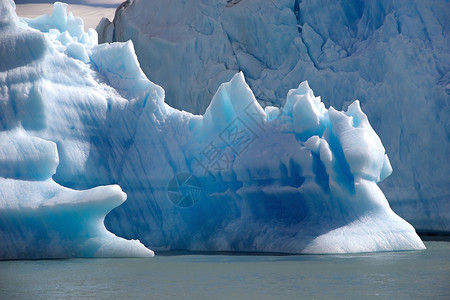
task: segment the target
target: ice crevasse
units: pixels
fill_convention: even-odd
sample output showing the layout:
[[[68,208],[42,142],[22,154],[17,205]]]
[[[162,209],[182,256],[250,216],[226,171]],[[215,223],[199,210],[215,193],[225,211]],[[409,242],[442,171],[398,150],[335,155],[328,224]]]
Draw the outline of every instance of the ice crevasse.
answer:
[[[55,3],[53,14],[32,20],[16,18],[12,0],[1,3],[0,40],[0,258],[30,258],[86,256],[151,256],[155,250],[257,251],[295,253],[338,253],[425,249],[412,226],[394,213],[377,184],[393,172],[384,148],[356,100],[345,112],[326,107],[305,82],[288,92],[284,107],[267,106],[263,109],[257,102],[242,73],[238,73],[228,82],[220,86],[203,116],[171,108],[164,100],[164,90],[147,79],[140,68],[131,42],[98,45],[95,31],[84,32],[82,20],[66,14],[66,4]]]

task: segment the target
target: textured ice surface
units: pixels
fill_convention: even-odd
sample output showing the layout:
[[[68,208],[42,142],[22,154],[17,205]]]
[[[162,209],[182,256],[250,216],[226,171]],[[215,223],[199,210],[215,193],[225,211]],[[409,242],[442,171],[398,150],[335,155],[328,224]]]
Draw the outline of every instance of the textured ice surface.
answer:
[[[448,1],[391,1],[338,1],[322,0],[318,1],[196,0],[173,2],[168,5],[166,0],[131,0],[121,6],[112,24],[105,20],[98,26],[100,40],[133,41],[141,65],[150,80],[162,85],[166,92],[168,104],[195,113],[204,112],[220,83],[228,81],[238,71],[242,71],[259,102],[264,105],[283,105],[287,91],[305,79],[327,103],[339,109],[348,107],[350,99],[359,99],[373,126],[385,144],[395,171],[392,176],[380,185],[396,211],[423,231],[450,231],[450,166],[448,162],[450,127],[450,58],[449,23],[450,7]]]
[[[45,17],[29,22],[44,30],[50,30],[52,34],[47,35],[31,30],[15,16],[13,2],[3,0],[0,6],[0,193],[0,259],[87,257],[151,256],[153,252],[145,247],[138,241],[131,241],[121,238],[106,230],[103,221],[107,213],[124,202],[127,196],[118,185],[102,186],[80,191],[61,186],[52,179],[64,158],[60,159],[61,149],[60,140],[52,138],[53,129],[61,125],[58,119],[68,115],[83,117],[83,111],[72,112],[88,94],[81,89],[76,95],[69,92],[77,87],[77,78],[83,78],[84,73],[70,73],[77,62],[65,56],[61,51],[64,47],[68,55],[86,60],[86,46],[96,42],[96,33],[91,30],[87,35],[80,30],[81,20],[66,15],[65,5],[55,4],[55,11],[51,17]],[[73,131],[73,128],[60,128],[57,138],[67,139],[67,145],[71,145],[74,153],[87,145],[82,142],[76,142],[77,134],[66,135],[65,130]],[[61,34],[52,28],[56,26],[62,33],[69,29],[71,33]],[[69,119],[73,127],[82,120]],[[55,101],[61,101],[60,105],[55,105]],[[73,98],[66,96],[71,93]]]
[[[1,122],[0,181],[0,249],[2,258],[19,257],[141,255],[151,255],[139,242],[120,239],[105,230],[102,221],[104,214],[122,202],[106,216],[105,225],[111,232],[127,239],[138,239],[151,249],[170,249],[285,252],[294,253],[332,253],[423,249],[423,244],[412,226],[394,213],[377,184],[391,173],[392,169],[382,144],[355,100],[345,112],[326,107],[305,82],[287,93],[286,104],[282,107],[261,107],[245,81],[243,73],[237,73],[219,88],[203,116],[173,109],[165,103],[164,90],[147,79],[140,67],[131,42],[96,45],[95,31],[80,32],[81,20],[65,14],[65,5],[57,3],[53,15],[20,22],[15,16],[10,1],[2,4],[0,51]]]

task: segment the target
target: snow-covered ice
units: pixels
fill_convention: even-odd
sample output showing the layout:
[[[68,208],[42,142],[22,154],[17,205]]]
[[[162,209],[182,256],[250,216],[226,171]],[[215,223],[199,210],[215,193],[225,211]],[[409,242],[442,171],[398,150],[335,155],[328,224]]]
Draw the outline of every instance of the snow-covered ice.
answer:
[[[337,253],[425,249],[412,226],[394,213],[377,184],[391,174],[392,169],[384,147],[360,107],[359,101],[354,101],[345,112],[325,107],[320,98],[316,97],[306,81],[288,92],[284,106],[261,108],[241,71],[219,87],[202,116],[175,109],[166,104],[164,90],[147,79],[138,62],[132,42],[97,45],[97,35],[94,30],[84,31],[82,19],[66,14],[66,4],[56,3],[53,15],[31,20],[17,18],[12,0],[1,3],[0,34],[0,258],[68,257],[75,256],[149,256],[154,254],[139,242],[152,249],[175,249],[225,251],[262,251],[296,253]],[[105,220],[107,232],[102,222],[104,215],[111,210]]]
[[[229,80],[239,71],[243,72],[258,101],[263,105],[280,106],[285,103],[286,92],[306,79],[314,91],[323,97],[326,104],[345,110],[352,99],[358,99],[385,145],[395,171],[381,186],[395,211],[422,231],[450,231],[450,164],[447,159],[450,148],[450,21],[450,3],[443,0],[383,1],[303,1],[293,0],[271,1],[247,0],[238,1],[220,0],[202,0],[172,1],[169,6],[166,0],[131,0],[122,5],[113,22],[103,20],[97,28],[101,41],[133,41],[139,61],[148,78],[165,88],[167,103],[174,107],[197,113],[203,113],[220,84]]]

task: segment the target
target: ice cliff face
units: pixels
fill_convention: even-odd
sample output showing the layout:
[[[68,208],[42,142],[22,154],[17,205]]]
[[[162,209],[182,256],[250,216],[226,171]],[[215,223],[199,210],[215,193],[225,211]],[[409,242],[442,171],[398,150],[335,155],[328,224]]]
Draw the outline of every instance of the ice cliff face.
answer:
[[[172,249],[287,252],[292,253],[334,253],[424,249],[423,244],[413,227],[394,213],[377,184],[393,172],[384,148],[356,100],[343,112],[326,107],[305,82],[287,93],[284,107],[267,106],[263,110],[240,72],[219,88],[202,116],[173,109],[164,102],[164,90],[147,79],[139,66],[132,42],[97,45],[95,31],[83,32],[81,19],[66,15],[66,6],[56,2],[53,14],[33,20],[18,20],[13,11],[14,4],[8,0],[0,5],[0,89],[0,258],[25,258],[91,256],[144,256],[153,254],[138,242],[117,238],[137,239],[152,249]],[[105,219],[106,231],[102,222],[105,214],[120,203]]]
[[[350,99],[359,99],[374,127],[384,142],[395,171],[391,177],[381,185],[395,211],[424,231],[450,231],[450,165],[447,161],[450,147],[450,115],[449,102],[450,78],[449,1],[300,1],[296,0],[272,1],[245,0],[239,1],[215,0],[211,1],[193,0],[168,2],[164,0],[132,0],[123,3],[117,11],[113,23],[103,20],[98,27],[100,41],[133,41],[141,66],[148,77],[165,89],[168,103],[175,107],[196,113],[203,113],[220,84],[229,80],[238,70],[243,72],[258,101],[263,105],[283,105],[289,89],[305,80],[331,105],[338,108],[347,108]]]

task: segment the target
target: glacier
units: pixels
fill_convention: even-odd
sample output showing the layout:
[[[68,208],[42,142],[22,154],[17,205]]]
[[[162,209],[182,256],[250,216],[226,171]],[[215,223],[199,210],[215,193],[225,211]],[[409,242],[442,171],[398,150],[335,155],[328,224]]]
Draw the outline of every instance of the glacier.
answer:
[[[285,103],[287,91],[307,79],[313,90],[324,97],[326,104],[340,109],[348,107],[351,99],[358,99],[376,131],[384,142],[395,172],[380,185],[395,211],[422,232],[450,232],[450,165],[447,160],[450,147],[450,60],[449,23],[450,7],[448,1],[395,1],[391,0],[373,1],[287,0],[269,1],[191,0],[168,3],[164,0],[127,0],[117,9],[114,20],[103,19],[97,27],[100,42],[123,41],[132,40],[141,66],[148,78],[165,89],[167,103],[174,107],[196,113],[204,113],[220,84],[229,81],[238,70],[243,72],[259,103],[265,106],[281,106]]]
[[[173,108],[167,104],[164,89],[149,80],[140,67],[132,42],[97,44],[97,33],[91,29],[84,33],[82,19],[66,13],[67,5],[56,2],[52,14],[32,19],[19,19],[14,12],[14,1],[0,3],[0,259],[23,258],[128,256],[153,256],[153,250],[241,251],[297,253],[342,253],[425,249],[424,245],[412,226],[393,212],[378,184],[393,172],[384,147],[357,101],[352,102],[345,112],[324,105],[305,81],[287,92],[285,104],[280,107],[269,105],[262,109],[241,72],[237,72],[217,90],[202,116]]]

